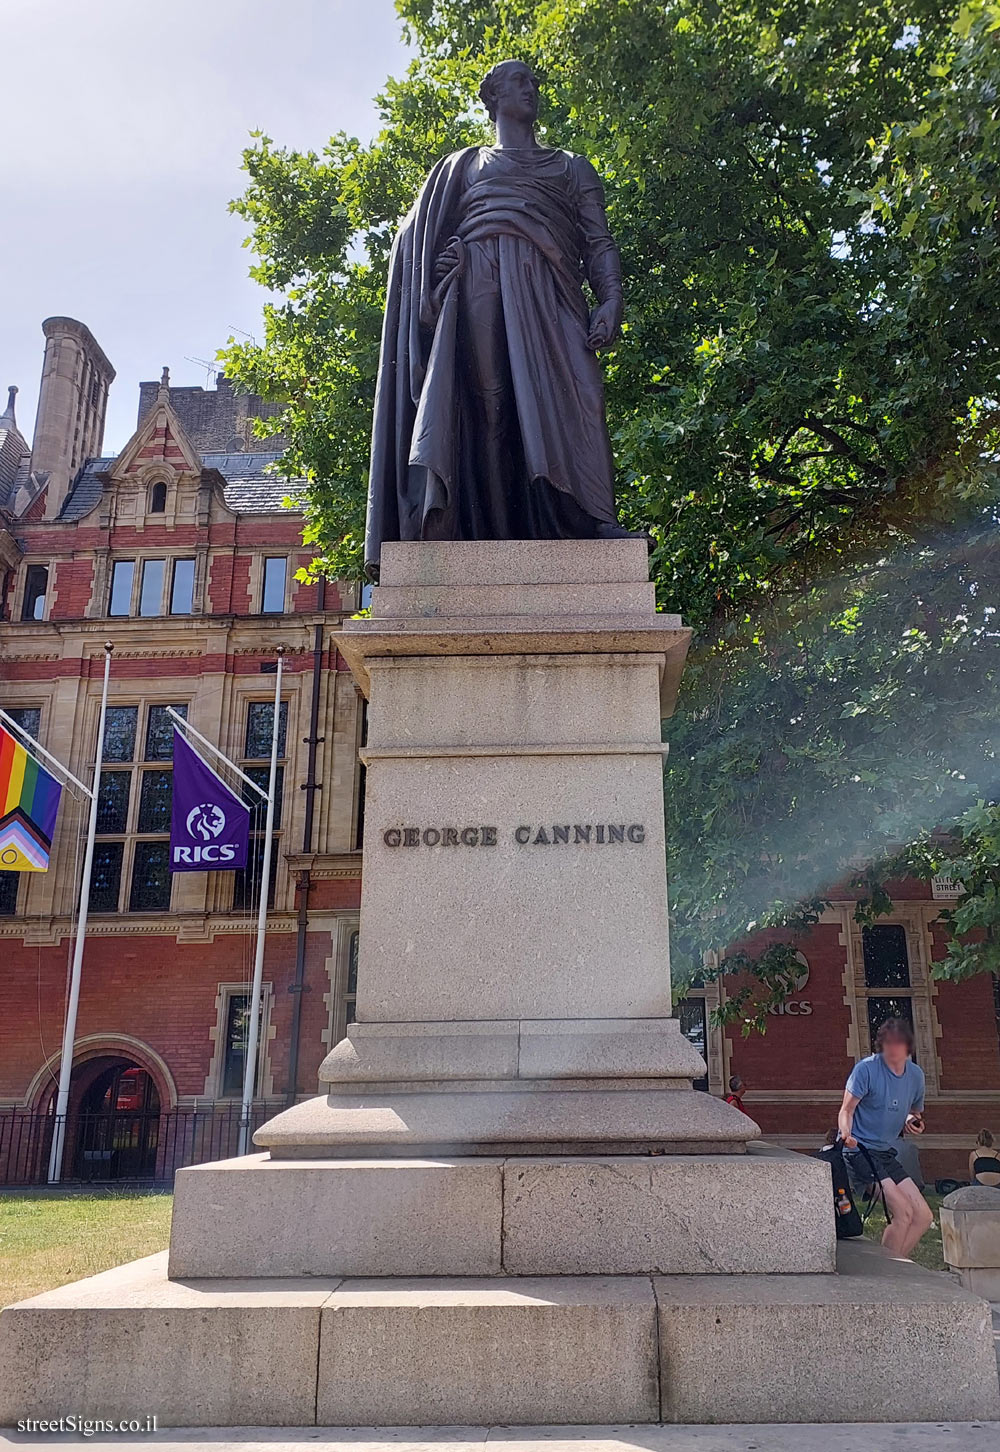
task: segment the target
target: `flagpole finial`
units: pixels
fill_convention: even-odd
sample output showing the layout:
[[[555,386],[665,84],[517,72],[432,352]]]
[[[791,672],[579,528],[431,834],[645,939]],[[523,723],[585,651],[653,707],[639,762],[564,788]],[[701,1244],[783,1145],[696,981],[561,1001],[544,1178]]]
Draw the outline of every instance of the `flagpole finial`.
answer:
[[[104,641],[104,648],[106,653],[109,654],[113,652],[114,646],[113,642],[109,641]]]
[[[276,648],[276,654],[280,657],[284,655],[285,649],[284,645],[278,645]]]

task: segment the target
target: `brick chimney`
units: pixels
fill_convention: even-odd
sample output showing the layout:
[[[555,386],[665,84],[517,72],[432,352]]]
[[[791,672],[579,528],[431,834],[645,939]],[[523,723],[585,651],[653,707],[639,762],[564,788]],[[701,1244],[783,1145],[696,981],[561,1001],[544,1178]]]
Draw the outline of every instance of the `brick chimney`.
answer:
[[[88,328],[77,320],[55,316],[42,323],[46,344],[31,457],[32,472],[49,474],[45,518],[56,518],[64,502],[71,482],[84,459],[101,454],[108,390],[116,373]]]

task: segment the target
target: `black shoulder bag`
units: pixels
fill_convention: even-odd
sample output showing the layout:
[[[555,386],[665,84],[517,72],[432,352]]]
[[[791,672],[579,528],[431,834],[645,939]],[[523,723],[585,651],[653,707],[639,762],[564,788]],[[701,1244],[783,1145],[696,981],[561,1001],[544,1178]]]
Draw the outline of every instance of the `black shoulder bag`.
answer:
[[[859,1143],[858,1148],[866,1160],[872,1175],[872,1188],[863,1214],[858,1210],[852,1194],[849,1174],[842,1147],[843,1141],[839,1137],[833,1145],[818,1152],[817,1157],[828,1163],[831,1167],[835,1222],[837,1239],[857,1238],[863,1235],[865,1224],[875,1204],[881,1199],[883,1205],[887,1224],[892,1221],[877,1171],[866,1147]]]

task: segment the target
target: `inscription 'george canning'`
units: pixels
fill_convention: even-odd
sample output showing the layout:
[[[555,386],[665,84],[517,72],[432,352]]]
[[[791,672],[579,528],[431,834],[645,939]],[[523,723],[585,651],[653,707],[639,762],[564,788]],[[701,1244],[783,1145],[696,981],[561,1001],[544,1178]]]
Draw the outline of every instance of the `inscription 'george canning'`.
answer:
[[[641,845],[645,840],[645,827],[641,824],[557,824],[549,826],[519,825],[511,831],[511,840],[518,845],[605,845],[626,844]],[[496,826],[432,827],[401,826],[386,829],[382,839],[389,848],[440,847],[495,847],[499,841],[499,830]]]

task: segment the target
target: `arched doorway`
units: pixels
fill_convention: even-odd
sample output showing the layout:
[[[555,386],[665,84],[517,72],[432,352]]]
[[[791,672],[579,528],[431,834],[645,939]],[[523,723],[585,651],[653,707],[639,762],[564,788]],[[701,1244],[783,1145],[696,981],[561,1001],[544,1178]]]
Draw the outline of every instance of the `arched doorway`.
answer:
[[[69,1126],[75,1147],[72,1172],[75,1178],[91,1181],[149,1178],[155,1173],[160,1111],[159,1093],[151,1075],[132,1059],[102,1057],[86,1061],[74,1071],[75,1089],[71,1101],[77,1107]]]

